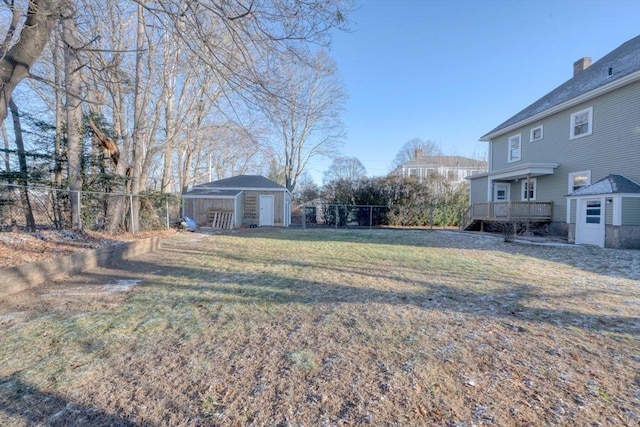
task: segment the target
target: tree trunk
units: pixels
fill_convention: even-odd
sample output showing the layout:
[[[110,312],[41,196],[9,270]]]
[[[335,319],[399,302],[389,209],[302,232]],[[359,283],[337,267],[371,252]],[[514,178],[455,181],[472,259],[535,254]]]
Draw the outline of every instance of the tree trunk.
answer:
[[[64,229],[65,224],[63,212],[63,200],[58,190],[62,188],[63,176],[63,136],[64,116],[65,112],[63,103],[64,93],[62,89],[64,81],[60,71],[61,67],[59,67],[60,61],[58,56],[61,49],[59,35],[56,31],[55,39],[55,43],[52,49],[52,56],[54,65],[54,81],[56,85],[54,90],[55,102],[55,122],[56,130],[54,142],[54,163],[53,178],[54,188],[52,196],[53,215],[55,227],[57,230]]]
[[[78,213],[80,209],[80,194],[83,182],[82,171],[82,135],[81,131],[82,121],[81,98],[81,86],[80,63],[78,55],[77,32],[76,22],[71,17],[75,16],[76,8],[73,0],[67,0],[65,7],[65,16],[70,17],[63,20],[62,24],[65,64],[66,108],[67,154],[67,167],[71,204],[70,202],[72,229],[82,229],[81,217]]]
[[[137,20],[136,65],[134,89],[134,125],[132,147],[132,156],[131,193],[136,196],[140,193],[142,184],[141,181],[143,172],[142,165],[144,154],[145,129],[143,122],[144,114],[143,95],[142,91],[143,87],[142,81],[143,77],[143,54],[145,35],[144,10],[142,4],[138,4],[137,13]],[[140,207],[139,198],[134,196],[132,207],[132,222],[130,231],[134,233],[139,229],[139,221]]]
[[[33,232],[36,230],[36,225],[29,196],[28,187],[28,169],[26,159],[26,153],[24,147],[24,143],[22,135],[22,131],[18,108],[12,99],[9,100],[9,105],[12,115],[16,146],[19,162],[20,174],[20,178],[18,179],[25,216],[26,227],[28,231]]]
[[[4,120],[7,116],[7,109],[8,103],[12,96],[13,91],[20,81],[29,75],[29,69],[41,54],[46,44],[49,40],[56,20],[55,12],[58,7],[58,2],[54,0],[30,0],[27,12],[27,18],[18,37],[16,37],[17,42],[6,52],[1,52],[0,67],[0,120]]]

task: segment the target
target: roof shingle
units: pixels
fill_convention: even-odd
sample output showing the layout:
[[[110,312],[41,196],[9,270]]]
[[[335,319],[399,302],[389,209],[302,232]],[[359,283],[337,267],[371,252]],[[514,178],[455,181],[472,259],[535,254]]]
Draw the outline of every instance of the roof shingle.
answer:
[[[577,196],[603,195],[612,194],[640,194],[640,185],[621,175],[611,174],[606,177],[590,185],[581,188],[568,195],[572,197]]]
[[[543,112],[551,108],[559,105],[640,70],[640,35],[626,42],[561,85],[481,137],[481,141],[499,131]]]

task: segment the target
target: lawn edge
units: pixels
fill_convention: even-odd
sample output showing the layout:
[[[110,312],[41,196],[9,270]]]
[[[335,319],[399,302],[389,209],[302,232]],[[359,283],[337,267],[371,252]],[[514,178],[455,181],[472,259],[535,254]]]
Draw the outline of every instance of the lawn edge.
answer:
[[[160,248],[161,238],[157,237],[143,239],[129,242],[125,242],[79,252],[69,255],[56,258],[50,261],[42,261],[4,268],[0,269],[0,297],[11,295],[40,285],[45,282],[67,274],[73,274],[85,271],[100,266],[108,266],[123,260],[127,260],[146,253],[155,251]]]

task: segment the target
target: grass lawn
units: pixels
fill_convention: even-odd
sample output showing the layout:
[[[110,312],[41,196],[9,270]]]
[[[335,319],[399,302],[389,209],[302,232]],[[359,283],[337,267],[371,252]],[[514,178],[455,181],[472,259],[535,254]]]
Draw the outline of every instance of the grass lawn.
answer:
[[[620,251],[586,247],[509,244],[497,238],[446,231],[410,230],[250,230],[218,235],[183,233],[165,240],[161,250],[108,269],[99,269],[0,300],[0,426],[50,425],[172,425],[269,426],[432,425],[455,426],[492,425],[638,425],[640,421],[640,251]]]

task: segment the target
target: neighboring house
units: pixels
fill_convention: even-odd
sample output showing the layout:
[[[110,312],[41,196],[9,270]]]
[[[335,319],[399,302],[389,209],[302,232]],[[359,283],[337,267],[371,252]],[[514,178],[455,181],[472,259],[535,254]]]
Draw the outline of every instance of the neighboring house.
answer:
[[[547,223],[551,234],[567,236],[569,242],[593,244],[603,247],[640,249],[640,127],[640,35],[623,44],[592,65],[589,57],[575,62],[573,77],[480,138],[489,142],[489,172],[469,176],[471,205],[465,219],[465,228],[471,229],[487,222],[510,222],[519,221]]]
[[[289,227],[291,220],[291,194],[286,188],[262,176],[256,175],[241,175],[195,186],[183,193],[183,215],[193,218],[199,226],[219,228],[237,228],[243,226],[274,226]]]
[[[448,182],[457,183],[464,183],[466,177],[473,174],[487,171],[487,161],[476,160],[460,156],[423,156],[421,150],[416,150],[414,158],[398,166],[391,174],[406,177],[416,177],[420,183],[428,179],[433,174],[438,174],[445,178]]]

